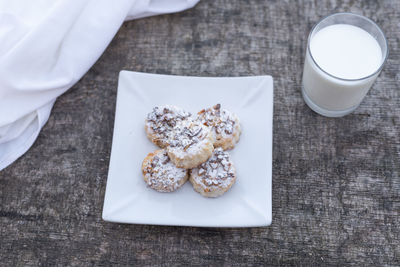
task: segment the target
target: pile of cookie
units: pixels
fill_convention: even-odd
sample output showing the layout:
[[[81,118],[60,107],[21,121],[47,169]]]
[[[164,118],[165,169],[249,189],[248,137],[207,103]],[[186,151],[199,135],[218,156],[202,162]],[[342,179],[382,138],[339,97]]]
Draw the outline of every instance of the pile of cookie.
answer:
[[[144,180],[149,187],[160,192],[171,192],[177,190],[189,179],[195,191],[206,197],[218,197],[230,189],[236,180],[236,173],[234,165],[227,150],[233,149],[235,145],[239,140],[241,129],[239,119],[234,113],[222,108],[220,103],[212,107],[202,110],[195,116],[179,107],[168,105],[154,107],[145,120],[145,130],[148,137],[153,143],[161,148],[148,154],[142,164],[142,169]]]

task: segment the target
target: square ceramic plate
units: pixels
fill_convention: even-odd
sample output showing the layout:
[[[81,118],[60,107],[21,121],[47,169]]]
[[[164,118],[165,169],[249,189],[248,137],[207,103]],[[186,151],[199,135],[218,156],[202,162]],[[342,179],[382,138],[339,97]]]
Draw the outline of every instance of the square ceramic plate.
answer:
[[[272,197],[271,193],[272,179],[272,132],[273,110],[273,82],[271,76],[265,76],[222,78],[190,77],[148,74],[121,70],[119,77],[118,92],[112,149],[102,219],[112,222],[144,224],[214,227],[245,227],[266,226],[270,224],[272,219]],[[227,193],[217,198],[206,198],[195,192],[189,182],[173,193],[159,193],[147,187],[142,178],[141,164],[147,154],[158,148],[147,139],[144,129],[144,119],[154,106],[168,104],[180,106],[194,114],[203,108],[210,107],[218,103],[237,114],[241,121],[242,133],[239,143],[230,152],[237,171],[237,181]]]

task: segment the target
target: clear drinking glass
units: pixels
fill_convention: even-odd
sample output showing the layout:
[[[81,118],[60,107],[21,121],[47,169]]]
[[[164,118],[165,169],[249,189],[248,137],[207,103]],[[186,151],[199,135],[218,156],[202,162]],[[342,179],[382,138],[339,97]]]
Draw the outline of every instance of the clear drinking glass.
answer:
[[[384,34],[377,24],[366,17],[350,13],[336,13],[324,18],[313,27],[309,35],[308,40],[303,73],[302,86],[302,94],[305,101],[311,109],[320,114],[329,117],[340,117],[348,114],[355,110],[360,104],[381,71],[388,56],[388,48],[387,41]],[[382,55],[382,61],[378,69],[374,72],[364,77],[356,79],[345,79],[337,77],[328,72],[319,66],[313,56],[310,49],[310,43],[314,35],[322,29],[328,26],[336,24],[346,24],[356,26],[368,32],[378,43],[381,49]]]

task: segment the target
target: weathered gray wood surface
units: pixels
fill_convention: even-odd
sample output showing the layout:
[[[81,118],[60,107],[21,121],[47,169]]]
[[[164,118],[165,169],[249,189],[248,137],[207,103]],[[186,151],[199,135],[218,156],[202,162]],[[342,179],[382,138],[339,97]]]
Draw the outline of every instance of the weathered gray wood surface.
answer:
[[[0,265],[8,266],[19,265],[209,265],[343,265],[400,266],[400,49],[400,1],[356,1],[352,0],[310,1],[277,1],[203,0],[193,9],[182,13],[148,18],[125,23],[103,56],[76,86],[58,100],[48,123],[29,152],[0,174]],[[273,222],[270,227],[249,229],[211,229],[112,224],[101,221],[101,215],[111,146],[118,72],[123,69],[164,74],[207,76],[271,75],[275,78],[273,177]],[[313,113],[303,102],[300,91],[301,77],[307,35],[313,24],[323,16],[340,11],[350,11],[370,17],[382,27],[389,39],[390,57],[381,75],[361,106],[352,115],[337,119],[324,118]]]

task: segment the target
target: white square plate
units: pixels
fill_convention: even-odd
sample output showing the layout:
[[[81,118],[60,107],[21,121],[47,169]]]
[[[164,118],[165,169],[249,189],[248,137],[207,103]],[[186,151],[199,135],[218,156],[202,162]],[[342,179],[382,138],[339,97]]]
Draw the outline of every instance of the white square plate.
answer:
[[[273,81],[271,76],[236,77],[228,78],[188,77],[150,74],[126,71],[121,71],[119,79],[114,132],[106,191],[102,218],[107,221],[125,223],[167,225],[213,227],[245,227],[266,226],[270,224],[272,219],[272,133],[273,111]],[[147,114],[157,105],[170,104],[182,107],[194,114],[203,108],[212,106],[219,102],[223,107],[237,114],[241,121],[242,133],[239,143],[230,152],[237,171],[237,181],[227,193],[217,198],[206,198],[195,192],[189,182],[173,193],[159,193],[147,187],[142,178],[141,167],[144,156],[158,148],[147,139],[144,129],[144,121]]]

